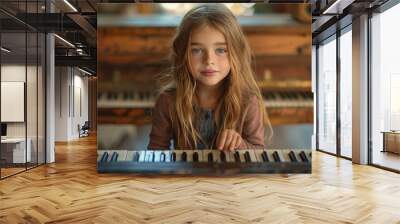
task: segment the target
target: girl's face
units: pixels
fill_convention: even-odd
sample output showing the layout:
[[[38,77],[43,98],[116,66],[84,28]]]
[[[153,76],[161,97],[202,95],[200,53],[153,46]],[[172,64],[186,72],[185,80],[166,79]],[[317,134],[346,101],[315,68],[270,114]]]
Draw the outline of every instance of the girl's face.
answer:
[[[191,43],[189,43],[189,52],[190,68],[192,76],[201,84],[207,86],[215,86],[229,74],[230,69],[229,58],[226,40],[223,34],[214,28],[207,26],[202,26],[192,31],[191,36]]]

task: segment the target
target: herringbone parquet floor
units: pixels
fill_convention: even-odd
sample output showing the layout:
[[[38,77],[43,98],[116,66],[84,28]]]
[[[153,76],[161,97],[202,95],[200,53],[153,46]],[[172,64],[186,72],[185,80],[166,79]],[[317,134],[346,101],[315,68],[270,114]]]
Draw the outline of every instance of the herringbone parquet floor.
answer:
[[[56,144],[56,163],[40,167],[0,181],[0,223],[374,223],[400,223],[400,175],[368,166],[353,165],[351,162],[318,152],[313,153],[313,173],[297,175],[245,175],[225,177],[211,177],[143,176],[120,174],[97,174],[96,169],[96,138],[90,137],[74,142]]]

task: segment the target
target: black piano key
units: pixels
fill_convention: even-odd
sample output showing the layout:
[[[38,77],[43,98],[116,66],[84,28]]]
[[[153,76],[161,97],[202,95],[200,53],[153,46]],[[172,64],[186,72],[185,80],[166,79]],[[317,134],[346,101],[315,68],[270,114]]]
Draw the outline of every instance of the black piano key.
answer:
[[[160,155],[160,162],[165,162],[166,157],[164,152],[161,152]]]
[[[291,162],[297,162],[296,156],[295,155],[293,151],[291,151],[288,153],[289,159],[290,157]]]
[[[174,152],[172,153],[171,154],[171,161],[176,162],[176,153]]]
[[[244,154],[245,162],[247,163],[251,163],[251,160],[250,155],[248,151],[247,150]]]
[[[115,161],[117,161],[119,156],[119,153],[117,153],[115,159]]]
[[[116,156],[115,156],[114,160],[117,162],[119,155],[120,154],[116,152]]]
[[[107,162],[108,156],[108,152],[104,152],[102,156],[100,161],[103,162]]]
[[[275,161],[276,162],[281,162],[280,156],[279,155],[277,151],[274,151],[273,154],[272,154]]]
[[[213,155],[211,151],[209,154],[208,152],[208,162],[213,162]]]
[[[194,162],[198,162],[199,159],[198,152],[194,152],[193,155],[193,160]]]
[[[147,151],[146,156],[147,156],[146,161],[147,162],[154,162],[155,158],[155,153],[151,151]]]
[[[133,162],[138,162],[140,157],[140,153],[139,152],[135,152],[132,159]]]
[[[264,162],[269,162],[269,160],[268,155],[266,151],[263,151],[261,155]]]
[[[234,156],[235,162],[240,163],[241,162],[240,157],[240,155],[238,151],[237,150],[234,154]]]
[[[111,155],[111,160],[110,161],[112,162],[116,162],[118,157],[118,153],[117,152],[113,152],[112,157]]]
[[[186,162],[187,160],[187,153],[185,152],[184,151],[181,155],[181,160],[182,162]]]
[[[145,160],[143,161],[148,162],[150,162],[151,161],[150,156],[151,158],[151,153],[149,150],[147,153],[146,151]]]
[[[308,162],[308,159],[304,151],[301,151],[299,155],[300,155],[300,159],[301,158],[303,162]]]
[[[221,162],[226,162],[226,157],[225,152],[221,151],[220,156],[220,158]]]

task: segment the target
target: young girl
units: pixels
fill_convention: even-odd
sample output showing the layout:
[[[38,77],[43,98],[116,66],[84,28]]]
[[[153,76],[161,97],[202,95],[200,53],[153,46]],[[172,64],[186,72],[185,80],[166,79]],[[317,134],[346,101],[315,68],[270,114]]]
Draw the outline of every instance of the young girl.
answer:
[[[171,140],[176,149],[213,149],[226,150],[264,148],[264,124],[270,126],[261,94],[253,75],[251,67],[251,52],[244,35],[234,15],[222,4],[208,4],[192,8],[184,17],[173,40],[172,55],[171,54],[173,65],[167,79],[168,83],[164,86],[154,108],[152,126],[150,137],[149,149],[172,149]]]

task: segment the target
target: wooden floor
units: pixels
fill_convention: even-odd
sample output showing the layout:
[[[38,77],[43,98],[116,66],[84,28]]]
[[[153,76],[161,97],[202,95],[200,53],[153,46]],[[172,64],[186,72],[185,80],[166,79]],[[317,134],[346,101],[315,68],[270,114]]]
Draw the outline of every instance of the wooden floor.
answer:
[[[400,170],[400,155],[391,152],[387,152],[375,151],[373,155],[373,163],[378,165],[386,167],[397,170]]]
[[[79,141],[56,145],[56,163],[39,167],[0,181],[0,223],[178,223],[375,223],[400,223],[400,175],[369,166],[352,165],[350,161],[341,159],[319,152],[313,153],[313,173],[297,175],[244,175],[232,177],[151,177],[117,174],[97,174],[96,169],[96,141],[93,136]]]

